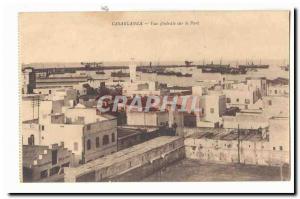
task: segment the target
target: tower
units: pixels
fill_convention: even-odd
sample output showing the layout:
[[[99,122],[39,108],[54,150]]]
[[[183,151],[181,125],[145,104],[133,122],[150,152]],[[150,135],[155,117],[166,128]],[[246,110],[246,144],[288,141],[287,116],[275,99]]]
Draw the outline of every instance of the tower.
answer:
[[[28,94],[33,93],[33,90],[36,86],[36,77],[34,69],[35,68],[27,67],[23,69],[23,83],[24,81],[23,85],[24,91],[23,89],[24,94]]]
[[[129,66],[130,78],[130,82],[135,82],[136,78],[136,65],[134,61],[134,58],[132,58],[130,63]]]

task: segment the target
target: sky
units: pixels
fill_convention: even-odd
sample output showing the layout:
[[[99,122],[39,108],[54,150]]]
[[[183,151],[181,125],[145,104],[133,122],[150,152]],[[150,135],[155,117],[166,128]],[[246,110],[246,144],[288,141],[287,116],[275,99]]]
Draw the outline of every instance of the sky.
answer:
[[[19,13],[19,33],[20,59],[21,63],[48,62],[71,62],[94,61],[128,61],[132,58],[138,61],[163,61],[206,60],[220,59],[224,60],[267,59],[273,59],[288,60],[289,54],[289,11],[201,11],[192,11],[188,12],[53,12]],[[141,26],[113,26],[111,22],[122,22],[139,21],[149,24]],[[194,25],[153,26],[149,25],[153,22],[160,24],[162,22],[181,22],[190,24],[193,20]]]

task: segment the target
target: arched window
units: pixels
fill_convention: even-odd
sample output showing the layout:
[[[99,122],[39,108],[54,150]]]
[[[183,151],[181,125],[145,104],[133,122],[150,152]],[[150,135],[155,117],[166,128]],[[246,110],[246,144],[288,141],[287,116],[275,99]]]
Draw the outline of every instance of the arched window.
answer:
[[[87,142],[87,150],[90,150],[91,148],[91,140],[88,139]]]
[[[33,146],[34,144],[34,136],[32,133],[28,139],[28,145],[29,145]]]
[[[109,142],[109,136],[108,135],[104,135],[103,138],[103,145],[107,145]]]

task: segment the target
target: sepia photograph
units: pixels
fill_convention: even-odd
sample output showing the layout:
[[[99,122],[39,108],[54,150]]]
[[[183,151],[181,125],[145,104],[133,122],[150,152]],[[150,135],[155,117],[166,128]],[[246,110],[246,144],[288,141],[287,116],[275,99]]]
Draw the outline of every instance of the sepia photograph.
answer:
[[[290,98],[295,95],[290,89],[290,70],[294,67],[291,63],[290,38],[291,10],[247,10],[218,11],[126,11],[92,12],[88,11],[74,12],[22,12],[18,13],[19,39],[19,53],[20,153],[20,183],[138,182],[229,182],[266,181],[290,181],[293,175],[291,157],[291,140],[290,119]]]

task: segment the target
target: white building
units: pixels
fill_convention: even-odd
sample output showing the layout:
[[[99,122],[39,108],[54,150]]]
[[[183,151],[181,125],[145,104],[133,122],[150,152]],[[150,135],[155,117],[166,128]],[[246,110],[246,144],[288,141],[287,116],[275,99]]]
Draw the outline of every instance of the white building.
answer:
[[[22,126],[22,132],[23,144],[29,144],[33,143],[36,145],[50,145],[54,143],[64,143],[64,146],[70,150],[75,154],[76,163],[83,163],[117,151],[117,119],[114,117],[106,115],[96,115],[96,109],[76,108],[68,108],[61,114],[51,114],[40,119],[40,124],[29,122],[24,122]]]
[[[197,118],[197,127],[216,127],[222,124],[222,116],[224,113],[226,109],[226,99],[225,95],[221,95],[217,93],[213,93],[215,94],[204,95],[200,97],[199,107],[201,110],[200,118]]]
[[[268,88],[268,96],[288,96],[289,94],[289,85],[269,85]]]
[[[147,126],[160,126],[169,125],[169,114],[167,111],[163,112],[159,111],[141,112],[137,111],[128,111],[126,112],[127,118],[127,123],[128,125]]]
[[[223,116],[223,126],[224,128],[235,129],[239,128],[242,129],[260,129],[258,128],[264,129],[270,126],[267,118],[260,114],[253,114],[241,113],[237,113],[237,115],[235,116]]]
[[[269,133],[269,140],[271,148],[270,150],[277,151],[281,151],[285,152],[287,156],[288,156],[290,149],[290,138],[289,133],[290,135],[289,126],[289,118],[287,117],[274,117],[270,119],[269,120],[270,124]]]
[[[247,79],[246,77],[246,83],[248,86],[254,90],[259,90],[261,96],[266,96],[267,94],[267,79],[262,77],[258,77],[256,78],[252,77],[248,77]]]
[[[275,116],[281,116],[288,117],[289,115],[289,97],[287,96],[265,96],[263,99],[263,114],[267,117],[269,118]]]
[[[22,121],[24,121],[36,119],[40,118],[43,114],[50,114],[52,111],[52,106],[53,102],[49,100],[45,100],[45,96],[41,95],[37,95],[33,94],[34,95],[27,95],[22,97],[21,110]]]
[[[201,85],[197,86],[193,86],[192,89],[192,95],[195,96],[201,96],[207,94],[208,90],[207,92],[207,87],[203,86],[199,86]]]
[[[237,107],[241,109],[258,109],[262,108],[262,104],[258,101],[262,98],[261,97],[258,89],[255,89],[255,90],[247,86],[242,86],[245,88],[241,88],[227,89],[223,90],[223,92],[226,96],[226,99],[227,107]]]

